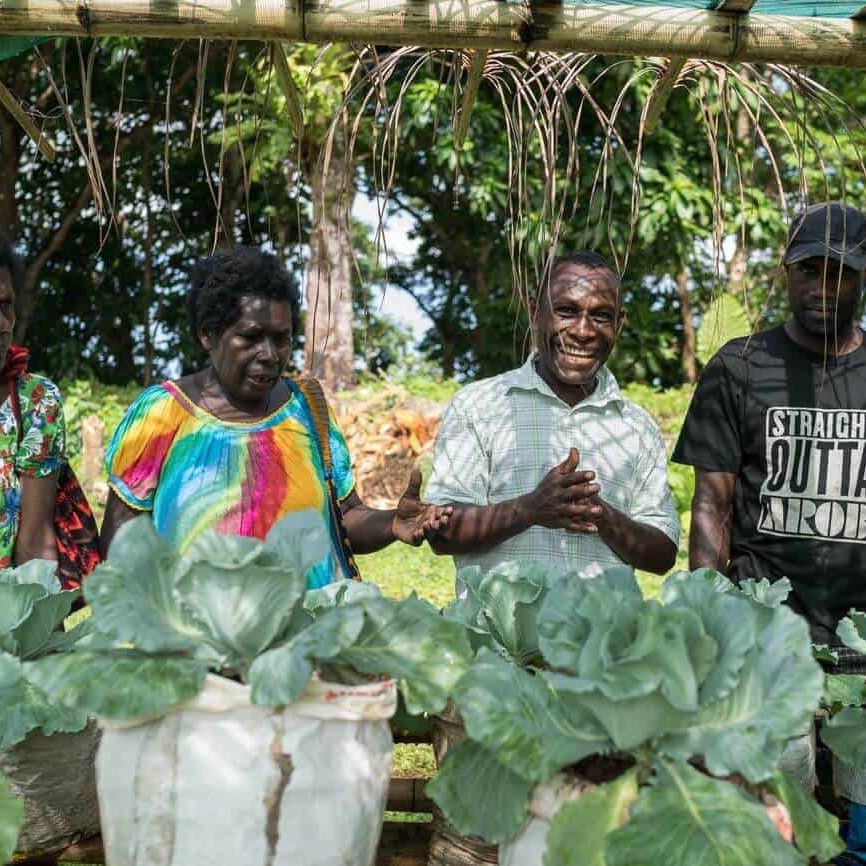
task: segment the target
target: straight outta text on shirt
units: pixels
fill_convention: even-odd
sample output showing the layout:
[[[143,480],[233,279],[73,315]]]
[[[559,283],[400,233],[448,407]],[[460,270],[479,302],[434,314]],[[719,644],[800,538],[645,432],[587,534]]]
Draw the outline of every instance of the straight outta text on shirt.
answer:
[[[761,487],[761,509],[757,530],[765,534],[845,542],[866,543],[866,411],[813,409],[796,407],[770,407],[766,415],[766,455],[767,475]]]

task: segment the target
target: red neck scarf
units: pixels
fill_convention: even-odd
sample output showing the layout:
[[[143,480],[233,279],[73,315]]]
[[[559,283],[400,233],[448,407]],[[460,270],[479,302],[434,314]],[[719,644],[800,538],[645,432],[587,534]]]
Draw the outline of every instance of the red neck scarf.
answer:
[[[29,359],[29,350],[23,346],[12,344],[9,348],[6,355],[5,361],[0,369],[0,381],[6,382],[11,381],[26,372]]]

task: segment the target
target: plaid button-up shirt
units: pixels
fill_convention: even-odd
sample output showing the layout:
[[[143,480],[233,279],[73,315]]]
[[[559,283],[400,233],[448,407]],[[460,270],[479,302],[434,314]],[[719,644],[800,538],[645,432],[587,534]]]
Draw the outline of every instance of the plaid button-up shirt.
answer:
[[[455,396],[444,415],[438,433],[431,476],[424,499],[436,504],[453,503],[487,505],[509,500],[532,491],[551,468],[565,460],[572,445],[580,451],[580,467],[595,471],[601,497],[636,521],[658,528],[677,545],[679,536],[678,519],[667,482],[666,453],[657,424],[647,412],[623,396],[612,373],[602,366],[594,392],[572,408],[560,400],[537,373],[533,356],[521,368],[466,386]],[[622,561],[598,536],[534,526],[487,551],[454,557],[457,568],[478,564],[484,571],[505,560],[531,558],[552,566],[590,576]]]

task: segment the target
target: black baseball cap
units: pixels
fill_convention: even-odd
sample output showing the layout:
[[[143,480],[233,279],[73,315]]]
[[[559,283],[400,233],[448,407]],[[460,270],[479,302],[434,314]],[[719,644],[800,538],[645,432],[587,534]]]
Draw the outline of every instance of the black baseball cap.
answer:
[[[791,224],[784,261],[788,265],[813,257],[830,258],[850,268],[861,271],[866,269],[866,214],[849,205],[834,201],[813,205],[796,217]]]

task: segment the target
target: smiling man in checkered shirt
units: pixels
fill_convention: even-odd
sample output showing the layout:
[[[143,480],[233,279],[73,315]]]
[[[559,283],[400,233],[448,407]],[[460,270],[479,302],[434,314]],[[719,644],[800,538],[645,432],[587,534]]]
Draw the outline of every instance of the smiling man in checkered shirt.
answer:
[[[656,573],[665,573],[675,561],[679,530],[678,520],[667,483],[666,454],[657,425],[647,412],[624,397],[606,363],[624,321],[619,278],[603,257],[587,250],[558,258],[552,265],[547,283],[541,287],[532,317],[536,351],[521,368],[467,386],[456,395],[443,417],[437,440],[432,473],[425,497],[432,503],[455,503],[450,525],[429,539],[436,552],[452,554],[458,567],[476,564],[486,570],[505,560],[531,558],[562,570],[574,570],[591,577],[610,565],[625,563]]]

